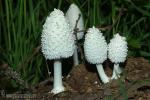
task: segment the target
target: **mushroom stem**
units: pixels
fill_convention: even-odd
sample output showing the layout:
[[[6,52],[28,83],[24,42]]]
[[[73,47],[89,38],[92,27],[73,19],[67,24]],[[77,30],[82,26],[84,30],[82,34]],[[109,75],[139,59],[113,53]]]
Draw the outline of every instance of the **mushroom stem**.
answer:
[[[62,67],[61,60],[57,59],[59,60],[54,60],[54,82],[53,86],[54,84],[52,91],[51,92],[55,94],[60,93],[58,92],[63,92],[65,89],[62,82]]]
[[[106,74],[103,68],[102,64],[98,64],[96,65],[98,72],[98,73],[100,77],[102,82],[104,83],[108,83],[110,80],[110,79]]]
[[[111,78],[112,79],[117,79],[121,76],[119,75],[122,71],[121,68],[120,68],[118,63],[116,64],[114,64],[113,74]]]
[[[73,56],[74,66],[78,65],[79,64],[78,55],[77,47],[76,45]]]

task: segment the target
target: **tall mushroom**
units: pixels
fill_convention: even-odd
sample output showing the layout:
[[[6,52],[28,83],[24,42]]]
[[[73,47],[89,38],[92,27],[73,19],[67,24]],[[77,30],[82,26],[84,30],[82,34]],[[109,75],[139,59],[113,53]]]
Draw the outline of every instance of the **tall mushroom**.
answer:
[[[119,63],[124,62],[126,60],[128,48],[127,45],[126,38],[121,36],[117,33],[117,35],[116,33],[112,39],[111,39],[109,44],[108,47],[108,56],[110,60],[114,63],[113,75],[112,75],[111,79],[118,79],[119,76],[120,78],[120,72],[121,74],[122,70],[119,66]]]
[[[109,82],[110,79],[106,74],[103,68],[102,64],[107,58],[107,44],[105,39],[101,32],[96,28],[94,26],[93,28],[89,28],[86,35],[85,34],[84,48],[85,56],[88,62],[92,64],[96,64],[97,70],[102,82],[105,83]]]
[[[43,29],[41,38],[42,52],[44,54],[45,58],[50,60],[54,60],[54,81],[53,88],[51,92],[55,94],[56,94],[65,90],[65,89],[62,82],[62,68],[61,59],[63,58],[67,58],[73,55],[74,50],[75,46],[74,37],[72,33],[71,35],[71,30],[68,23],[67,22],[64,16],[63,12],[57,9],[54,9],[47,18],[44,25],[43,24]]]
[[[80,10],[77,5],[73,4],[71,4],[67,12],[66,13],[66,19],[68,19],[71,29],[74,30],[76,28],[78,28],[78,30],[83,30],[84,28],[84,24],[82,14]],[[76,44],[75,50],[73,56],[74,66],[78,65],[79,64],[77,48],[78,48]],[[81,38],[82,40],[83,34],[84,36],[83,32],[78,32],[77,34],[76,41],[80,40]],[[79,17],[79,15],[81,15],[80,18]],[[79,18],[79,20],[77,19]],[[77,27],[76,25],[77,23]],[[78,20],[78,23],[77,21]]]

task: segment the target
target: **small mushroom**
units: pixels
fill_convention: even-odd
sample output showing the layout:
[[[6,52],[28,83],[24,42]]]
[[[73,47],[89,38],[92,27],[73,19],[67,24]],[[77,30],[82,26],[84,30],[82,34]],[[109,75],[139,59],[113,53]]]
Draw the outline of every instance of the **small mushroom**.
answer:
[[[74,4],[71,4],[67,12],[66,13],[66,18],[68,21],[72,30],[73,32],[76,27],[78,30],[83,30],[84,28],[84,23],[81,11],[80,10],[77,5],[73,3]],[[75,50],[73,56],[74,66],[75,66],[79,64],[78,55],[78,48],[76,44]],[[75,41],[79,41],[78,40],[82,39],[82,38],[84,34],[83,32],[79,32],[75,34],[77,34],[77,40]],[[80,18],[79,17],[79,15],[81,15]],[[77,19],[79,18],[79,20]],[[78,24],[77,21],[78,20]],[[77,26],[76,25],[77,22]]]
[[[63,58],[67,58],[73,55],[74,50],[75,46],[74,37],[72,33],[71,35],[71,30],[68,23],[67,22],[64,16],[64,13],[61,11],[57,9],[54,9],[47,18],[44,25],[43,24],[43,29],[41,38],[42,52],[44,54],[45,58],[50,60],[54,60],[54,81],[53,88],[51,92],[55,94],[65,91],[65,89],[62,82],[62,68],[61,59]]]
[[[106,74],[103,68],[102,64],[107,58],[107,44],[105,39],[101,32],[96,28],[94,26],[93,28],[89,28],[86,35],[85,34],[84,48],[85,56],[88,62],[92,64],[96,64],[97,70],[102,82],[105,83],[109,82],[110,80],[110,79]]]
[[[111,39],[109,44],[108,45],[108,57],[114,64],[113,74],[111,78],[112,79],[118,79],[120,76],[120,72],[121,74],[122,70],[119,66],[119,63],[124,62],[126,60],[128,48],[127,45],[126,38],[121,36],[117,33],[117,35],[116,33],[112,39]]]

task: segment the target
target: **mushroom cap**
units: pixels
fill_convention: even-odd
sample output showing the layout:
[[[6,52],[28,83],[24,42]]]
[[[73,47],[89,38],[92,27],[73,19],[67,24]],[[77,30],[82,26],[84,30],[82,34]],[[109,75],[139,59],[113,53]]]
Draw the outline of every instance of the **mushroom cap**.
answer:
[[[111,39],[109,44],[108,45],[108,56],[111,61],[115,63],[125,62],[124,61],[126,60],[128,48],[127,45],[126,38],[121,36],[117,33],[118,34],[114,35],[115,36]]]
[[[68,23],[67,22],[64,16],[63,12],[57,9],[54,9],[47,18],[44,25],[43,24],[43,29],[41,37],[42,54],[43,53],[45,57],[45,58],[51,60],[51,59],[55,59],[66,58],[72,56],[74,51],[75,46],[75,42],[74,39],[75,41],[73,34],[71,34],[71,30]]]
[[[89,28],[86,35],[85,34],[84,48],[85,56],[88,62],[93,64],[97,64],[102,63],[107,59],[107,44],[105,39],[101,32],[96,28],[94,26],[93,28]]]
[[[73,2],[73,4],[71,4],[67,12],[66,13],[66,18],[68,21],[72,30],[74,30],[76,23],[77,19],[78,21],[79,13],[81,15],[79,20],[77,24],[77,28],[80,30],[83,30],[84,28],[84,23],[81,11],[80,10],[77,5],[76,6]],[[77,35],[77,39],[82,39],[82,38],[84,34],[83,32],[78,32]]]

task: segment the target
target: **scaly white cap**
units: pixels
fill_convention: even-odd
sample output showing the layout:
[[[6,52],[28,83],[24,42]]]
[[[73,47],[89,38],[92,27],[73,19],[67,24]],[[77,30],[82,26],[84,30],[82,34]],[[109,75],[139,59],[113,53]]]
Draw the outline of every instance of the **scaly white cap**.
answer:
[[[75,46],[75,42],[74,39],[75,41],[73,34],[71,34],[71,30],[68,23],[67,22],[64,16],[64,13],[61,11],[57,9],[54,9],[47,18],[44,25],[43,26],[42,36],[40,37],[42,37],[41,41],[42,49],[42,53],[44,54],[45,58],[51,60],[51,59],[55,59],[66,58],[73,55],[74,50]]]
[[[128,48],[127,45],[126,38],[121,36],[117,33],[117,35],[116,33],[112,39],[111,39],[109,44],[108,47],[108,56],[111,61],[115,63],[125,62],[124,61],[126,60]]]
[[[104,62],[107,58],[107,44],[105,39],[101,32],[96,28],[94,26],[93,28],[89,28],[86,35],[85,36],[84,48],[85,56],[87,60],[87,61],[93,64],[99,64]]]
[[[71,4],[67,12],[66,13],[66,18],[69,22],[71,29],[74,30],[76,23],[77,19],[78,21],[79,13],[81,15],[77,25],[77,27],[79,30],[83,30],[84,28],[84,23],[81,11],[80,10],[77,5],[73,4]],[[78,32],[77,34],[77,38],[79,39],[83,39],[82,38],[84,34],[83,32]]]

